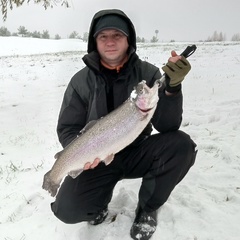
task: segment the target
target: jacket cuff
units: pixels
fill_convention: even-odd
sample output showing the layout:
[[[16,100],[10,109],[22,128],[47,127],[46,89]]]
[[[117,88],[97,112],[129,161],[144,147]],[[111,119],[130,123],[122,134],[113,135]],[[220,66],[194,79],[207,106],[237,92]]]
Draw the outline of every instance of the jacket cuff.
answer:
[[[182,85],[180,84],[174,87],[170,87],[167,83],[166,87],[166,91],[170,93],[174,93],[178,92],[182,89]]]

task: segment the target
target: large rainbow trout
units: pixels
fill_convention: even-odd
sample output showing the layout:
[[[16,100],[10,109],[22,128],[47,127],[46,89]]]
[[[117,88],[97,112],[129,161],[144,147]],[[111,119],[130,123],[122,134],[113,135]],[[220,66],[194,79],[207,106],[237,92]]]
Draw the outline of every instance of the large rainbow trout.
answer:
[[[67,175],[76,178],[83,170],[85,163],[90,162],[92,163],[96,158],[103,160],[107,166],[114,159],[114,155],[134,141],[140,134],[147,125],[151,119],[157,106],[159,82],[157,80],[151,89],[147,86],[145,81],[141,81],[134,89],[129,99],[116,109],[110,113],[98,120],[93,124],[91,123],[86,125],[86,126],[79,136],[74,140],[63,150],[55,155],[56,160],[51,170],[44,175],[43,188],[49,192],[51,196],[55,196],[63,178]]]

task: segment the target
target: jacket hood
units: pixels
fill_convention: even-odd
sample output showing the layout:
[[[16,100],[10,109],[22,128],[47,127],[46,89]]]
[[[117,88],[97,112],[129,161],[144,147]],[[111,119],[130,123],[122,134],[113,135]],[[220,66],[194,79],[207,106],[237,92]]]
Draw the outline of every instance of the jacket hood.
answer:
[[[133,24],[126,14],[122,11],[117,9],[109,9],[105,10],[102,10],[96,13],[93,17],[92,21],[90,25],[88,40],[88,45],[87,52],[90,53],[96,50],[96,44],[94,36],[93,38],[94,33],[94,29],[96,24],[100,18],[106,15],[116,15],[120,16],[127,22],[129,29],[130,35],[129,33],[128,39],[129,45],[133,47],[135,50],[135,52],[137,48],[136,45],[136,34],[135,29]]]

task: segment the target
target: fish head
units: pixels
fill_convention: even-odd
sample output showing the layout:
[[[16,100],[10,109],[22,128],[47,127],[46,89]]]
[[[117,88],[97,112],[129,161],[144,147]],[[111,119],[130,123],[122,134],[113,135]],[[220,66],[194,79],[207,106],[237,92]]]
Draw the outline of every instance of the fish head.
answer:
[[[131,98],[132,100],[135,104],[143,113],[146,112],[146,113],[155,108],[159,99],[158,94],[159,85],[155,83],[152,88],[149,88],[147,85],[145,80],[140,81],[137,86],[135,86],[133,91],[131,95]]]

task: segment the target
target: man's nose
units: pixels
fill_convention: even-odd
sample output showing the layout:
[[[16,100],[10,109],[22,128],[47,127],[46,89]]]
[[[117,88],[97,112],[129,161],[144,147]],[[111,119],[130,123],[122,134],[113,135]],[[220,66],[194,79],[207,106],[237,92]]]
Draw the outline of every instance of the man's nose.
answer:
[[[114,36],[108,36],[106,40],[106,43],[109,44],[114,44],[115,40],[114,42]]]

